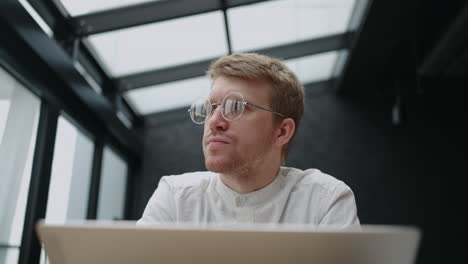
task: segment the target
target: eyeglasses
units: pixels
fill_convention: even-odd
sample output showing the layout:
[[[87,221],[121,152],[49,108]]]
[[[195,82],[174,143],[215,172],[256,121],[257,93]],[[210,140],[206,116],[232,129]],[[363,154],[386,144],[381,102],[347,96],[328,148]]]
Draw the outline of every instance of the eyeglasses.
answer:
[[[219,106],[221,107],[221,113],[224,119],[229,121],[233,121],[241,117],[246,105],[252,106],[272,113],[279,116],[283,117],[285,116],[279,113],[257,105],[249,102],[246,102],[241,94],[237,92],[231,92],[225,96],[221,103],[211,103],[209,99],[199,99],[193,103],[188,111],[190,114],[192,121],[197,124],[203,124],[210,116],[215,109]]]

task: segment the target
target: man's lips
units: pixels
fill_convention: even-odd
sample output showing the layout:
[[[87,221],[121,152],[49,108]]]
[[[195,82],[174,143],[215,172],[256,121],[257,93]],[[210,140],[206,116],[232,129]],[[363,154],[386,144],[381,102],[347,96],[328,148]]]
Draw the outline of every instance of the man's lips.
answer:
[[[225,139],[219,138],[210,138],[206,143],[207,147],[214,147],[223,146],[229,144],[229,141]]]

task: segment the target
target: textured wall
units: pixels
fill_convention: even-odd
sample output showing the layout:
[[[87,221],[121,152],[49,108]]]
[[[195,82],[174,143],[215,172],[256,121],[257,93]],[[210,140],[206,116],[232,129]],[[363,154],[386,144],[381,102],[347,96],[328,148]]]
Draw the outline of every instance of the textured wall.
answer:
[[[437,95],[413,96],[406,101],[407,122],[402,126],[396,127],[391,124],[391,102],[377,98],[370,100],[356,100],[340,98],[331,93],[310,95],[306,100],[305,114],[289,155],[288,165],[303,169],[315,167],[344,181],[354,190],[357,201],[358,213],[362,223],[369,224],[395,224],[416,225],[423,229],[424,235],[418,263],[430,263],[445,262],[454,256],[455,250],[451,243],[457,235],[448,227],[461,222],[462,213],[455,208],[466,208],[462,202],[462,185],[458,184],[462,175],[466,176],[464,165],[466,148],[466,131],[462,122],[463,115],[462,100],[452,96],[441,97]],[[192,123],[185,109],[170,113],[154,115],[148,121],[148,126],[145,131],[145,148],[143,172],[143,186],[141,192],[140,214],[156,186],[161,175],[177,174],[189,171],[204,169],[203,157],[201,149],[202,127]]]

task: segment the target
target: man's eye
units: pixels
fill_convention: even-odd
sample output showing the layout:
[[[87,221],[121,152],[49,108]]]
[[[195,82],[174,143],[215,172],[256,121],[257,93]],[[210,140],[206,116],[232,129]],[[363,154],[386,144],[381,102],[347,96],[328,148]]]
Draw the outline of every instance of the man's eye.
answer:
[[[249,104],[245,104],[244,109],[245,110],[249,110],[250,111],[254,108]]]

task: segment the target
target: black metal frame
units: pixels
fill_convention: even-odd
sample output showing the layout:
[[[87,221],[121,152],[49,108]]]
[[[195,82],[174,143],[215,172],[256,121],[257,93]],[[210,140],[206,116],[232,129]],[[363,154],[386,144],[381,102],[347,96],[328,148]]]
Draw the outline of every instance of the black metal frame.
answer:
[[[353,11],[349,19],[348,25],[347,32],[352,32],[355,36],[360,33],[354,31],[356,30],[353,26],[359,27],[360,22],[362,22],[362,17],[366,16],[371,0],[362,0],[354,2]],[[339,77],[341,73],[340,71],[344,69],[346,65],[347,61],[347,56],[344,54],[340,54],[336,61],[332,71],[332,78]],[[353,37],[350,41],[348,45],[348,49],[351,49],[354,41],[356,41],[357,37]],[[335,84],[333,88],[336,92],[338,82],[340,81],[335,81]],[[350,51],[347,55],[349,56]]]
[[[102,140],[95,140],[92,169],[91,176],[91,180],[89,194],[88,202],[87,219],[96,219],[97,215],[97,209],[99,192],[101,175],[102,164],[103,150],[104,145]]]
[[[38,263],[40,256],[41,246],[39,242],[38,237],[35,231],[35,226],[38,220],[45,218],[51,173],[55,141],[55,137],[57,129],[57,123],[59,114],[59,110],[46,102],[42,101],[36,141],[36,146],[32,168],[31,180],[30,181],[22,239],[20,250],[19,261],[20,264]]]
[[[88,120],[91,127],[98,127],[90,131],[104,131],[110,135],[110,139],[119,146],[131,152],[134,156],[138,156],[140,151],[140,144],[136,135],[132,132],[117,118],[115,106],[105,97],[95,92],[87,81],[75,67],[74,62],[66,52],[55,40],[51,39],[43,32],[17,0],[4,0],[0,4],[1,23],[10,36],[2,39],[9,48],[5,53],[10,53],[10,59],[21,62],[22,66],[44,85],[36,88],[28,87],[30,89],[36,89],[36,93],[40,96],[51,98],[63,108],[69,110],[69,114],[77,121]],[[36,84],[36,80],[31,83]]]
[[[441,76],[450,70],[450,62],[462,54],[468,43],[468,38],[466,33],[468,28],[468,3],[466,3],[464,7],[449,27],[447,32],[443,35],[435,46],[421,64],[418,70],[420,75],[434,77]]]
[[[88,204],[87,219],[97,219],[97,214],[99,198],[99,194],[101,179],[103,156],[105,144],[103,144],[104,140],[100,139],[96,139],[95,144],[95,148],[93,156],[93,162],[89,195]],[[112,150],[124,160],[127,162],[127,175],[125,195],[124,215],[124,219],[130,220],[131,219],[136,219],[135,197],[138,191],[135,188],[139,187],[139,177],[138,179],[140,162],[139,159],[135,159],[129,160],[117,150],[111,146],[110,146]]]
[[[230,31],[229,26],[229,20],[227,12],[228,8],[228,1],[226,0],[219,0],[221,4],[221,9],[223,13],[223,17],[225,32],[227,45],[228,47],[228,54],[232,54],[233,50],[232,49],[232,44]]]
[[[120,92],[125,92],[130,90],[168,82],[176,81],[194,77],[203,76],[211,63],[215,58],[207,60],[151,71],[124,76],[116,79],[117,86]],[[256,50],[251,52],[255,52],[284,59],[291,59],[324,52],[349,48],[353,38],[354,34],[351,32],[340,34],[288,44]]]
[[[102,154],[102,146],[107,145],[117,150],[127,163],[135,165],[131,168],[136,170],[141,156],[139,138],[116,117],[116,106],[103,96],[95,92],[86,80],[77,70],[74,66],[75,61],[64,47],[45,33],[29,15],[19,2],[15,0],[0,1],[0,30],[2,37],[0,44],[0,66],[8,72],[34,94],[41,98],[41,110],[36,142],[32,172],[28,196],[27,206],[20,250],[20,258],[19,263],[39,263],[41,245],[38,240],[35,230],[36,221],[45,217],[50,181],[54,147],[57,130],[57,121],[61,111],[70,117],[79,128],[95,139],[95,152],[93,164],[93,173],[87,217],[95,219],[100,177]],[[102,75],[96,62],[88,62],[86,66],[95,64],[92,68],[96,69],[95,79],[102,85],[107,80],[96,78]],[[118,101],[116,105],[124,106],[120,110],[128,115],[130,110],[124,101]],[[40,3],[50,1],[30,1]],[[51,27],[55,30],[62,31],[56,27]],[[49,15],[49,20],[55,17]],[[77,58],[83,64],[84,60]],[[131,211],[132,207],[125,210]]]
[[[352,32],[355,37],[351,38],[348,44],[348,53],[347,57],[351,56],[353,47],[359,36],[360,32],[360,28],[358,25],[357,29],[350,28],[355,24],[360,24],[359,22],[364,21],[368,13],[371,4],[373,0],[364,0],[362,1],[356,1],[354,5],[352,13],[348,23],[348,32]],[[349,62],[349,58],[343,58],[344,54],[340,54],[338,59],[336,61],[332,71],[332,78],[337,78],[333,82],[331,89],[338,91],[340,87],[342,75],[342,72],[339,72],[340,70],[343,71],[347,66]]]
[[[92,53],[82,40],[82,36],[74,33],[73,23],[66,12],[63,8],[59,8],[60,4],[56,1],[52,0],[27,0],[31,5],[40,15],[49,26],[54,33],[53,37],[64,50],[68,53],[72,60],[77,62],[83,65],[88,73],[102,89],[104,93],[110,102],[111,106],[125,113],[127,117],[135,126],[139,126],[143,125],[143,119],[130,108],[125,108],[128,104],[116,104],[116,99],[117,90],[112,80],[95,58]],[[124,107],[124,109],[120,109],[119,107]]]
[[[317,81],[304,84],[305,94],[305,98],[312,98],[320,96],[325,94],[334,92],[334,90],[332,89],[335,85],[337,80],[336,78],[332,78],[330,79]]]
[[[80,36],[84,36],[141,25],[188,16],[215,11],[223,10],[223,5],[220,0],[207,0],[203,1],[181,0],[177,1],[160,1],[145,3],[109,10],[78,16],[71,18],[72,23],[75,28],[75,33]],[[229,8],[266,1],[267,0],[227,0],[224,8]]]
[[[140,195],[141,185],[141,172],[140,170],[141,166],[140,161],[137,160],[133,161],[129,161],[128,164],[127,180],[127,184],[124,214],[125,219],[132,220],[138,220],[141,216],[137,214],[138,209],[137,207],[140,203],[140,199],[141,199]]]

